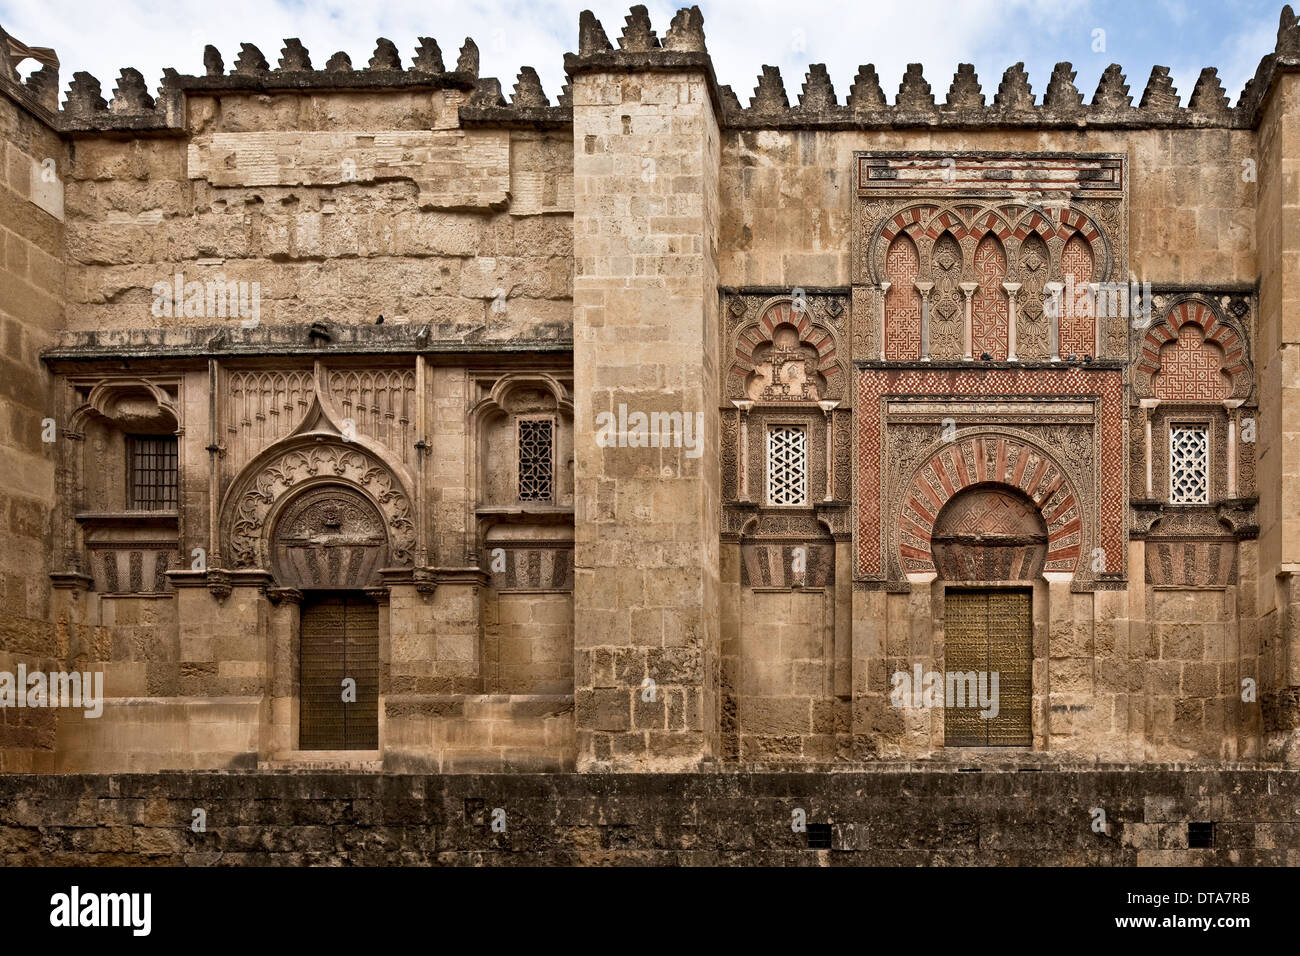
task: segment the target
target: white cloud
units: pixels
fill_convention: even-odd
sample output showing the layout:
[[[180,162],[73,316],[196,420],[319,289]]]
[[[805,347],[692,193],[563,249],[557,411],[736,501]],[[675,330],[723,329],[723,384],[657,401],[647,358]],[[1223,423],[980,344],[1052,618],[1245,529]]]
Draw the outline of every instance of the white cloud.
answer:
[[[230,70],[244,41],[256,44],[273,67],[285,37],[300,37],[318,68],[338,49],[348,52],[355,67],[365,67],[380,35],[394,41],[408,67],[419,35],[435,37],[450,68],[466,35],[480,46],[483,75],[497,76],[509,96],[520,65],[535,66],[553,102],[564,81],[563,54],[576,48],[579,11],[589,4],[616,46],[628,11],[629,0],[499,0],[493,3],[399,0],[364,6],[351,0],[224,0],[219,6],[198,0],[120,0],[110,8],[67,0],[16,5],[0,2],[0,23],[21,41],[58,50],[64,92],[74,71],[89,71],[101,81],[107,99],[125,65],[139,68],[151,87],[157,86],[164,66],[201,75],[204,44],[216,44]],[[989,103],[1004,72],[1014,62],[1025,61],[1036,96],[1042,97],[1054,62],[1073,59],[1079,88],[1090,98],[1103,68],[1120,54],[1091,52],[1092,29],[1102,27],[1117,39],[1126,26],[1120,14],[1107,18],[1091,0],[903,0],[896,2],[837,0],[704,0],[705,29],[719,82],[731,85],[746,106],[763,63],[780,66],[791,102],[796,103],[809,62],[825,62],[842,102],[861,63],[874,63],[886,94],[892,99],[908,62],[922,62],[936,99],[943,102],[958,62],[974,62]],[[1230,54],[1221,71],[1233,99],[1264,53],[1272,50],[1274,27],[1263,23],[1223,37],[1221,44]],[[679,2],[647,2],[655,31],[662,37]],[[1185,101],[1201,67],[1178,58],[1174,79]],[[1149,74],[1150,61],[1124,64],[1136,102]],[[1185,0],[1164,0],[1171,15],[1186,14]]]

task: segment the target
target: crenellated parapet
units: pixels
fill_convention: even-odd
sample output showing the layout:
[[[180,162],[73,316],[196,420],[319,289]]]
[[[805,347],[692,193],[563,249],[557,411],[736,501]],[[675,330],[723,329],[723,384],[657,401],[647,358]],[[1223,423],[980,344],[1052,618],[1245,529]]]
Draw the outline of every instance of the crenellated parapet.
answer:
[[[1187,97],[1174,88],[1167,66],[1154,66],[1140,92],[1117,63],[1107,67],[1090,98],[1076,86],[1076,72],[1069,62],[1058,63],[1037,95],[1022,62],[1006,68],[994,89],[991,79],[982,80],[972,64],[959,64],[949,83],[932,85],[921,64],[908,64],[892,98],[873,64],[861,65],[845,97],[835,91],[825,64],[810,64],[797,96],[791,96],[777,66],[764,66],[745,104],[732,87],[717,83],[698,6],[681,8],[661,34],[653,27],[646,6],[634,5],[615,36],[588,10],[579,15],[577,52],[565,55],[565,73],[696,70],[704,72],[722,126],[737,129],[1007,128],[1251,128],[1276,72],[1300,68],[1300,20],[1289,5],[1283,8],[1274,51],[1266,55],[1232,108],[1215,68],[1205,68]],[[453,64],[433,38],[421,37],[406,64],[395,42],[381,37],[363,66],[341,51],[315,61],[299,39],[286,39],[274,64],[254,43],[242,43],[229,62],[214,46],[205,47],[202,73],[194,76],[167,69],[154,95],[136,69],[123,69],[107,97],[99,80],[85,72],[74,73],[61,111],[58,105],[58,62],[53,50],[25,46],[0,30],[0,86],[68,133],[182,131],[185,94],[446,89],[467,93],[460,115],[465,124],[563,128],[573,121],[567,84],[552,105],[532,67],[522,67],[509,93],[497,79],[479,76],[479,48],[466,38]],[[14,66],[30,56],[44,65],[22,82]]]
[[[187,75],[167,68],[154,97],[139,70],[123,68],[109,98],[104,96],[104,84],[87,72],[74,73],[61,112],[58,108],[57,60],[21,83],[8,50],[14,46],[53,58],[53,51],[0,42],[5,51],[0,67],[0,86],[49,112],[46,118],[62,132],[77,134],[104,132],[181,134],[184,126],[183,100],[189,94],[316,92],[320,91],[459,90],[465,94],[465,123],[548,127],[566,125],[572,117],[562,93],[560,105],[551,106],[532,67],[523,67],[510,98],[504,96],[498,79],[479,76],[479,50],[473,39],[467,38],[450,70],[436,40],[421,36],[407,67],[394,41],[380,37],[366,66],[356,67],[346,52],[335,52],[320,66],[313,64],[311,53],[298,38],[286,39],[274,67],[256,44],[242,43],[229,68],[220,50],[210,44],[204,50],[202,75]]]
[[[1120,64],[1109,65],[1089,102],[1075,84],[1076,72],[1068,61],[1056,65],[1039,102],[1022,63],[1011,66],[1004,73],[990,103],[973,65],[960,63],[942,100],[924,75],[922,63],[908,64],[892,104],[887,100],[874,64],[861,65],[844,102],[838,100],[823,63],[810,65],[797,103],[791,106],[779,68],[764,65],[748,107],[743,107],[729,87],[722,87],[723,126],[739,129],[954,128],[1022,127],[1037,128],[1249,127],[1251,114],[1229,107],[1215,68],[1203,69],[1186,107],[1171,82],[1168,67],[1155,66],[1136,106]]]

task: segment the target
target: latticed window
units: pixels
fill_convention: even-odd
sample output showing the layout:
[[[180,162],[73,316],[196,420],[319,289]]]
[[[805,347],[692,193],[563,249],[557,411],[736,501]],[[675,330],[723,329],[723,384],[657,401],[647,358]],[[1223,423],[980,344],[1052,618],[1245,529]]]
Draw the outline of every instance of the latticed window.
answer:
[[[520,501],[532,501],[547,502],[553,499],[554,422],[549,419],[519,419],[518,424],[518,491]]]
[[[803,505],[807,503],[808,473],[807,436],[805,428],[794,426],[774,426],[768,431],[767,448],[768,502],[772,505]]]
[[[1209,500],[1209,451],[1208,430],[1205,426],[1187,425],[1171,425],[1170,430],[1170,502],[1177,504],[1206,504]]]
[[[175,436],[128,436],[128,508],[132,510],[176,510],[178,503],[178,445]]]

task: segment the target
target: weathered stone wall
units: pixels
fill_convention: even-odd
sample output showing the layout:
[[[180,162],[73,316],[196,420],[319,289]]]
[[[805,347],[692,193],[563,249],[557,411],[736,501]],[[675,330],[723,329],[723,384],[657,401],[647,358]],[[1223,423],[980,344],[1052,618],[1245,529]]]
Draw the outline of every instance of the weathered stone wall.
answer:
[[[1300,865],[1300,778],[1295,771],[1093,770],[961,773],[899,769],[865,773],[551,774],[419,776],[298,773],[292,774],[6,775],[0,779],[0,861],[9,866],[54,865],[474,865],[1053,865],[1057,866]],[[809,824],[829,825],[830,849],[809,849],[809,833],[792,831],[793,813],[802,808]],[[1188,823],[1214,823],[1214,846],[1209,849],[1188,849]],[[205,810],[206,832],[192,832],[193,810]],[[1093,832],[1096,809],[1105,810],[1105,833]],[[504,833],[491,828],[495,810],[504,810]]]
[[[0,366],[0,493],[0,526],[6,546],[0,550],[0,593],[4,611],[0,618],[0,670],[14,673],[20,664],[34,670],[60,669],[67,652],[67,632],[53,628],[52,589],[44,570],[52,547],[51,514],[55,491],[53,447],[58,435],[46,433],[45,421],[52,417],[50,376],[40,362],[40,352],[53,344],[64,321],[65,229],[63,188],[67,170],[67,146],[41,117],[5,98],[0,98],[0,240],[4,244],[0,265],[0,316],[4,345]],[[0,712],[0,772],[49,770],[53,761],[54,715],[49,711],[6,709]]]
[[[457,111],[467,97],[459,90],[429,92],[190,96],[187,127],[182,138],[78,139],[68,183],[68,329],[76,331],[219,324],[211,317],[181,314],[152,320],[153,286],[182,272],[187,282],[215,279],[259,283],[263,324],[374,323],[379,314],[390,320],[485,328],[487,337],[514,339],[534,325],[570,323],[571,155],[555,146],[554,134],[498,129],[460,129]]]
[[[1243,180],[1243,160],[1258,160],[1253,130],[1193,129],[1083,130],[1069,133],[1046,130],[963,130],[952,129],[879,131],[745,130],[725,131],[720,178],[724,216],[720,232],[720,283],[726,287],[755,286],[778,288],[848,286],[851,280],[850,259],[853,152],[859,150],[1043,152],[1127,154],[1130,166],[1129,220],[1130,266],[1138,281],[1215,285],[1253,283],[1258,270],[1255,251],[1255,180]]]
[[[1264,740],[1263,755],[1275,759],[1296,760],[1295,728],[1300,725],[1300,603],[1294,578],[1300,554],[1296,517],[1300,499],[1300,470],[1292,408],[1300,392],[1300,325],[1297,321],[1296,244],[1290,224],[1300,203],[1292,149],[1299,145],[1300,84],[1294,75],[1280,77],[1263,107],[1259,132],[1260,173],[1257,226],[1260,261],[1260,316],[1256,359],[1260,384],[1259,485],[1272,493],[1261,494],[1258,593],[1261,652],[1261,695]]]
[[[716,753],[719,731],[717,677],[719,646],[718,567],[719,533],[718,467],[709,452],[717,435],[717,320],[718,128],[704,74],[691,72],[584,73],[574,78],[575,195],[574,330],[576,465],[575,698],[580,768],[684,769]],[[688,450],[680,433],[675,447],[638,447],[623,434],[620,444],[597,444],[597,414],[619,415],[620,405],[628,412],[689,415],[699,454]]]
[[[589,13],[566,65],[573,86],[553,108],[526,69],[508,104],[468,43],[453,71],[424,39],[410,71],[383,40],[368,69],[312,69],[302,45],[288,40],[277,71],[247,44],[230,72],[210,49],[206,76],[167,76],[156,103],[134,71],[124,71],[109,107],[93,77],[75,76],[64,111],[49,114],[48,72],[23,85],[5,74],[0,133],[7,425],[0,426],[10,547],[0,559],[0,669],[64,660],[105,674],[109,713],[97,721],[14,711],[0,712],[0,770],[220,769],[296,762],[298,595],[231,543],[232,510],[259,477],[273,490],[291,468],[258,457],[293,440],[332,448],[338,475],[346,439],[400,507],[384,518],[411,538],[379,599],[383,753],[356,762],[401,771],[693,769],[712,760],[804,763],[891,758],[997,762],[943,749],[943,714],[891,706],[890,674],[945,662],[945,585],[920,575],[875,582],[859,574],[853,515],[885,508],[879,484],[855,482],[854,442],[875,425],[850,393],[885,350],[865,349],[877,294],[853,270],[857,152],[1124,156],[1123,216],[1107,227],[1131,276],[1177,295],[1198,291],[1236,317],[1255,384],[1214,410],[1215,435],[1236,426],[1234,479],[1190,531],[1136,527],[1158,511],[1169,457],[1157,449],[1153,488],[1137,446],[1144,421],[1163,428],[1179,410],[1136,407],[1139,337],[1115,335],[1095,349],[1122,398],[1126,444],[1117,461],[1091,445],[1075,463],[1125,488],[1115,531],[1124,580],[1055,575],[1034,580],[1032,736],[1036,759],[1150,761],[1300,760],[1300,606],[1294,517],[1292,220],[1300,22],[1285,11],[1277,48],[1232,110],[1210,70],[1182,104],[1157,67],[1138,105],[1114,68],[1087,106],[1063,64],[1036,103],[1018,66],[1007,71],[991,103],[964,66],[944,99],[911,67],[892,105],[867,67],[842,103],[820,67],[811,67],[796,105],[768,67],[748,108],[714,78],[698,9],[681,10],[660,38],[637,6],[614,45]],[[760,307],[797,288],[813,290],[812,323],[793,344],[815,376],[837,376],[834,411],[803,395],[815,490],[803,511],[757,513],[763,463],[748,461],[749,493],[738,494],[740,379],[755,369]],[[176,547],[153,589],[107,587],[103,550],[162,549],[143,529],[123,530],[124,436],[86,413],[76,442],[41,445],[39,420],[81,416],[98,381],[147,376],[180,441],[179,513],[152,525]],[[824,582],[787,588],[745,580],[745,550],[802,534],[834,557]],[[554,414],[556,495],[545,505],[517,500],[513,414]],[[598,443],[597,414],[700,414],[697,450]],[[259,327],[183,305],[159,316],[156,283],[256,283]],[[784,397],[754,415],[744,456],[762,458],[761,429]],[[497,542],[529,571],[492,568]],[[388,375],[365,399],[347,382]],[[1056,381],[1021,363],[1018,384]],[[1258,682],[1259,705],[1240,699],[1244,679]],[[1257,417],[1257,444],[1248,450],[1240,428]],[[120,382],[128,406],[145,391]],[[978,415],[1007,424],[992,402]]]

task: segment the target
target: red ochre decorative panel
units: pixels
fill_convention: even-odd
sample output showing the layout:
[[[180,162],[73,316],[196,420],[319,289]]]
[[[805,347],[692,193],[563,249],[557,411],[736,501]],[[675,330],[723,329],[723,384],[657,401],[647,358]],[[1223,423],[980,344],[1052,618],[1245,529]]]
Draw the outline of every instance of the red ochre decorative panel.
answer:
[[[885,519],[880,504],[885,498],[882,474],[882,451],[884,439],[883,400],[884,396],[917,396],[994,398],[999,397],[1100,397],[1100,497],[1098,519],[1099,545],[1107,556],[1119,555],[1120,567],[1127,565],[1124,538],[1122,373],[1117,370],[1071,369],[1033,370],[1005,368],[973,369],[861,369],[858,378],[860,427],[857,436],[858,501],[857,524],[857,569],[859,576],[881,578],[884,574]],[[1016,476],[1013,467],[1011,484],[1022,486],[1025,475]],[[956,458],[953,470],[965,468],[964,462]],[[976,475],[972,481],[994,480]],[[1051,526],[1055,512],[1045,516]],[[889,519],[902,521],[902,514]]]
[[[1061,356],[1075,355],[1079,358],[1094,354],[1096,347],[1095,320],[1092,314],[1091,298],[1084,298],[1081,294],[1093,280],[1094,270],[1094,258],[1090,245],[1079,232],[1075,232],[1066,243],[1062,255],[1062,274],[1070,278],[1073,302],[1063,304],[1060,326],[1059,351]],[[1083,311],[1077,307],[1081,300],[1088,305]]]
[[[1163,346],[1159,353],[1160,371],[1153,377],[1153,390],[1156,397],[1163,400],[1192,401],[1221,401],[1231,393],[1231,380],[1222,368],[1222,351],[1218,346],[1206,342],[1204,332],[1196,325],[1188,323],[1179,328],[1177,340]]]
[[[931,541],[941,514],[946,518],[945,506],[966,488],[990,481],[1016,488],[1026,496],[1039,511],[1047,527],[1046,570],[1070,572],[1076,568],[1082,545],[1082,514],[1076,490],[1065,469],[1042,449],[1017,439],[990,434],[964,438],[940,450],[918,470],[903,497],[898,551],[904,573],[935,571]]]
[[[986,234],[976,247],[973,263],[979,287],[972,297],[972,356],[976,358],[987,352],[995,361],[1006,361],[1008,353],[1008,328],[1009,306],[1008,298],[1001,285],[1005,280],[1007,269],[1006,255],[999,241],[991,234]]]
[[[921,297],[914,284],[919,277],[919,258],[917,247],[907,235],[900,235],[891,242],[886,255],[886,276],[891,285],[886,295],[885,310],[885,354],[887,359],[894,360],[918,359],[920,355],[921,321]]]

